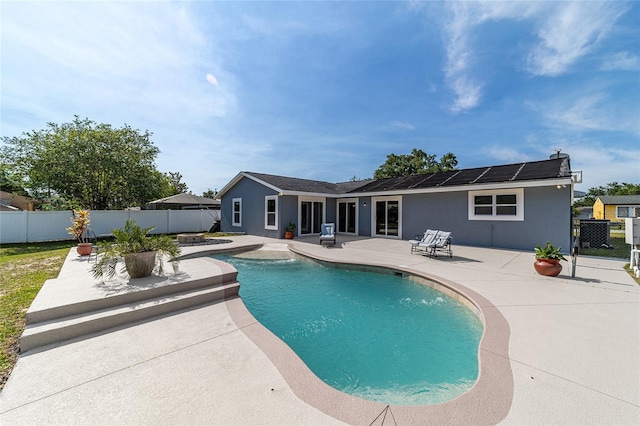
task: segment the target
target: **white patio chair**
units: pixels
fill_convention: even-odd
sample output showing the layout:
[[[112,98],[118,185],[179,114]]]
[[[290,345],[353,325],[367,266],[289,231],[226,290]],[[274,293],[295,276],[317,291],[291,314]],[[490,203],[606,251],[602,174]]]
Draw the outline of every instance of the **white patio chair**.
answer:
[[[432,242],[433,242],[439,231],[435,230],[427,229],[423,235],[417,234],[419,235],[414,236],[414,239],[408,241],[411,245],[411,253],[417,252],[422,250],[426,250],[426,246]]]
[[[443,252],[451,258],[453,257],[453,254],[451,246],[451,232],[439,232],[435,239],[430,243],[423,246],[427,249],[427,255],[431,257],[437,257],[437,252]]]
[[[321,226],[320,244],[323,245],[329,245],[327,244],[335,245],[336,241],[335,227],[335,223],[323,223]]]

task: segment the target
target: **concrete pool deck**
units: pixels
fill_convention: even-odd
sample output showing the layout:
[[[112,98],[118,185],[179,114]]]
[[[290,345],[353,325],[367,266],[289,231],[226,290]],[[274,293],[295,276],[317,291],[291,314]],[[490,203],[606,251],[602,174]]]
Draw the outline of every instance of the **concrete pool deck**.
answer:
[[[640,424],[640,288],[622,268],[624,260],[579,257],[576,278],[570,278],[567,262],[559,278],[541,277],[532,269],[533,253],[454,246],[454,257],[432,259],[410,253],[408,241],[339,238],[335,248],[320,247],[315,237],[285,241],[242,235],[229,244],[184,247],[183,254],[258,245],[287,243],[300,253],[327,260],[372,264],[424,273],[460,285],[487,301],[508,323],[508,351],[492,353],[482,347],[479,355],[507,362],[511,381],[510,389],[489,389],[497,401],[509,401],[508,407],[494,407],[490,402],[461,420],[454,411],[444,421],[435,417],[404,417],[402,407],[392,406],[383,423],[411,424],[447,423],[556,424]],[[343,424],[327,412],[341,407],[319,408],[299,393],[307,380],[297,380],[267,355],[275,353],[253,342],[251,317],[244,317],[239,298],[192,308],[27,351],[20,358],[0,397],[0,421],[3,425],[55,423],[76,424]],[[99,283],[88,276],[89,265],[70,253],[58,279],[78,284],[77,291],[66,292],[47,289],[47,303],[56,304],[56,297],[74,297]],[[379,410],[360,413],[349,424],[383,424]],[[186,259],[180,266],[196,277],[204,264]],[[494,412],[505,412],[489,422]]]

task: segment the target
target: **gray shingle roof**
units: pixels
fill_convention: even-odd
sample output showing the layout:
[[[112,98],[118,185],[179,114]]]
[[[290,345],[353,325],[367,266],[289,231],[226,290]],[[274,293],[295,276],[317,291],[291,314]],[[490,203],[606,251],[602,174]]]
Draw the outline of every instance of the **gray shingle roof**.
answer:
[[[332,194],[342,194],[354,189],[365,184],[370,181],[361,181],[337,183],[333,183],[297,178],[286,177],[252,172],[244,172],[246,174],[285,191]]]
[[[186,193],[179,194],[152,201],[151,200],[150,204],[190,204],[213,205],[219,205],[220,201],[209,198]]]
[[[619,196],[601,196],[597,197],[606,205],[633,205],[637,204],[640,205],[640,195],[623,195]]]

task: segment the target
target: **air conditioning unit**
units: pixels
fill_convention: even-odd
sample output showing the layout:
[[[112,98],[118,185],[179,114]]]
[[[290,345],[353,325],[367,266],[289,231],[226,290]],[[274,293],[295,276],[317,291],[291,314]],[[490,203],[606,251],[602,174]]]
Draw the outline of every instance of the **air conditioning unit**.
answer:
[[[625,218],[625,242],[632,245],[636,246],[640,246],[640,218]]]

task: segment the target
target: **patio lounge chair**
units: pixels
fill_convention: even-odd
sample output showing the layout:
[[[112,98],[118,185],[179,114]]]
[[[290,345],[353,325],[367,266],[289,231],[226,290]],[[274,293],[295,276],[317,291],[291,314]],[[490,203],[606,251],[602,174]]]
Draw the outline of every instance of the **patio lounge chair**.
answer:
[[[439,231],[435,230],[427,229],[423,235],[418,234],[412,240],[408,240],[411,245],[411,253],[417,252],[422,250],[426,250],[426,245],[427,245],[433,242]]]
[[[335,245],[336,240],[335,229],[335,223],[323,223],[321,226],[320,245],[329,245],[327,244]]]
[[[453,257],[453,253],[451,247],[451,232],[444,232],[440,231],[431,243],[424,245],[427,249],[427,255],[431,257],[437,257],[437,252],[443,252],[451,258]]]

